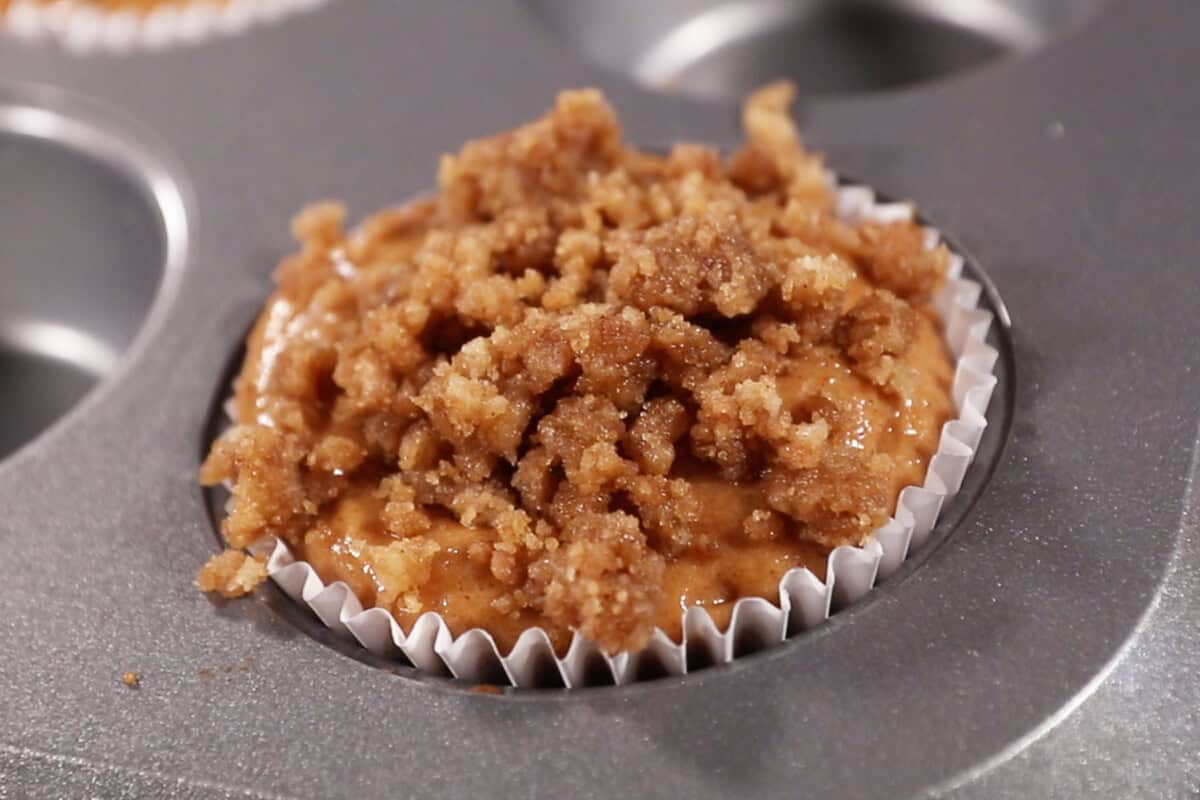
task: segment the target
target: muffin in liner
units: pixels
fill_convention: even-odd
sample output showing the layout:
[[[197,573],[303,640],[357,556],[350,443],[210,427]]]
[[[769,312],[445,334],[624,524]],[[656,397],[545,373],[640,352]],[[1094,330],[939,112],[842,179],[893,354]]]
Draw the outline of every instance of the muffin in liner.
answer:
[[[408,661],[420,670],[472,682],[508,684],[519,687],[561,686],[571,688],[610,683],[626,684],[647,676],[684,673],[702,666],[729,662],[738,656],[784,640],[825,620],[834,609],[867,595],[877,579],[894,573],[910,553],[927,541],[944,503],[958,493],[987,424],[986,412],[996,381],[994,367],[999,353],[986,342],[993,314],[978,307],[982,286],[962,276],[963,258],[951,250],[946,283],[934,297],[946,342],[955,363],[952,393],[957,416],[943,425],[937,450],[929,460],[923,485],[906,487],[899,492],[894,513],[861,547],[839,546],[828,555],[825,582],[807,568],[793,568],[779,580],[777,599],[746,597],[735,602],[727,629],[720,630],[705,609],[693,606],[682,612],[680,643],[658,628],[642,650],[611,655],[575,633],[564,656],[558,657],[546,632],[539,628],[524,630],[509,653],[504,655],[489,632],[473,628],[456,637],[437,612],[425,612],[406,633],[390,612],[378,607],[366,609],[343,581],[326,584],[309,563],[297,561],[287,545],[279,541],[259,543],[268,554],[267,575],[291,597],[311,609],[326,626],[380,656]],[[873,221],[883,223],[912,220],[915,211],[909,203],[879,203],[869,186],[840,186],[831,173],[827,178],[835,187],[835,215],[847,222]],[[931,250],[942,241],[937,230],[925,228],[925,246]]]
[[[199,43],[213,36],[236,34],[257,23],[274,21],[292,13],[315,8],[328,0],[163,0],[153,3],[136,4],[106,3],[93,0],[0,0],[0,26],[13,35],[27,39],[47,39],[55,41],[72,51],[80,53],[102,52],[123,53],[144,49],[154,50],[176,45]]]

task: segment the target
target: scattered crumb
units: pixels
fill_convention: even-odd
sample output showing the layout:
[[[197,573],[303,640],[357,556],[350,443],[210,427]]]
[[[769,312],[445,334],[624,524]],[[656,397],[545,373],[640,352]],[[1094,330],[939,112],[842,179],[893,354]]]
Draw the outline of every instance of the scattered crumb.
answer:
[[[222,665],[216,667],[204,667],[199,669],[197,673],[200,679],[207,682],[215,679],[220,674],[230,675],[236,673],[248,673],[252,670],[255,660],[253,656],[248,656],[236,662]]]
[[[136,689],[140,687],[141,676],[139,672],[133,671],[125,671],[121,678],[122,683],[127,687],[131,689]]]
[[[470,691],[474,693],[494,695],[502,695],[504,692],[502,688],[496,685],[484,683],[485,684],[478,684],[471,687]]]
[[[1053,120],[1047,126],[1047,134],[1050,139],[1056,141],[1063,139],[1065,136],[1065,126],[1061,121]]]
[[[222,666],[221,670],[227,674],[235,672],[245,673],[249,673],[254,662],[254,657],[248,656],[238,662]]]

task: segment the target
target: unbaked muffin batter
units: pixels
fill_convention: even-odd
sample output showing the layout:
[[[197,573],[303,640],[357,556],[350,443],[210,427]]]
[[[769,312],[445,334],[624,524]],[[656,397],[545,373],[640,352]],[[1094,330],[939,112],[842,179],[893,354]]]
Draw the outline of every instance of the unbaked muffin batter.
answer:
[[[640,648],[656,626],[678,638],[682,607],[701,604],[724,627],[733,601],[750,595],[776,600],[778,579],[789,569],[805,565],[821,576],[831,547],[862,543],[892,512],[900,488],[920,483],[951,408],[952,369],[929,297],[944,279],[947,252],[927,249],[914,223],[850,225],[835,219],[821,159],[805,151],[788,112],[792,87],[777,83],[749,97],[742,114],[748,142],[725,158],[710,147],[683,143],[662,156],[625,145],[614,113],[598,91],[564,91],[549,114],[516,130],[470,143],[438,166],[438,192],[426,200],[375,214],[347,233],[341,206],[323,203],[303,211],[293,225],[302,249],[280,264],[277,285],[250,338],[236,393],[237,423],[216,442],[200,473],[204,484],[232,481],[233,502],[222,532],[233,550],[267,536],[278,536],[327,581],[345,580],[365,605],[388,608],[406,629],[422,612],[438,611],[456,634],[477,626],[490,632],[505,652],[528,627],[544,627],[561,653],[574,630],[612,652]],[[206,589],[239,595],[260,573],[241,553],[222,555],[203,570],[198,583]]]

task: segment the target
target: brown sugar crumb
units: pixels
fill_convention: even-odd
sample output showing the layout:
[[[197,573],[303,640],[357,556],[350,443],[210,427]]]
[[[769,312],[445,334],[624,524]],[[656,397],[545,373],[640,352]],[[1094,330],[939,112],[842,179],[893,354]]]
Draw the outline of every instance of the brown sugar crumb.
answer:
[[[221,670],[226,673],[247,673],[251,671],[255,660],[253,656],[248,656],[235,663],[222,665]]]
[[[493,684],[476,684],[471,687],[470,691],[477,694],[498,695],[504,695],[504,690],[500,687]]]
[[[386,608],[407,628],[426,611],[439,612],[455,634],[484,627],[506,651],[528,627],[543,627],[561,653],[575,631],[613,652],[640,648],[656,627],[678,637],[682,607],[701,605],[723,626],[738,597],[775,597],[780,576],[803,565],[821,576],[831,547],[862,543],[892,512],[900,488],[920,481],[950,411],[951,365],[929,297],[945,278],[947,252],[926,249],[921,228],[909,222],[852,225],[837,219],[821,158],[806,151],[788,111],[794,90],[778,83],[751,95],[742,114],[748,142],[727,156],[698,144],[678,145],[665,155],[638,151],[623,142],[616,114],[596,90],[563,92],[548,114],[518,129],[469,143],[438,166],[438,193],[417,203],[382,211],[346,231],[344,208],[327,202],[302,211],[292,227],[301,245],[275,272],[276,288],[249,339],[236,397],[237,424],[216,441],[201,471],[202,483],[232,482],[232,506],[221,530],[232,548],[278,536],[327,581],[344,580],[365,605]],[[265,574],[261,563],[231,549],[205,566],[197,585],[229,596],[249,591]]]
[[[141,674],[134,671],[127,671],[122,674],[121,680],[124,685],[129,688],[134,689],[140,688]]]
[[[234,598],[242,596],[252,591],[267,578],[267,572],[265,559],[248,555],[243,550],[227,549],[221,553],[214,556],[202,567],[196,578],[196,586],[203,591],[216,593],[227,598]]]

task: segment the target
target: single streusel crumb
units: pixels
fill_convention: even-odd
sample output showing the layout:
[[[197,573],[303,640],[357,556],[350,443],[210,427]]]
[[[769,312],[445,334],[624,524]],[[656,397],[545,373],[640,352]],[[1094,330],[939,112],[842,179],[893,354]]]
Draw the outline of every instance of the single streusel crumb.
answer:
[[[478,684],[471,686],[470,691],[477,694],[498,695],[503,695],[504,693],[502,687],[492,684]]]
[[[124,685],[129,688],[134,689],[140,688],[141,674],[134,671],[127,671],[122,674],[121,680]]]
[[[793,89],[777,83],[750,96],[743,111],[747,143],[724,158],[714,148],[684,143],[661,155],[625,145],[615,113],[597,90],[565,91],[546,115],[515,130],[471,142],[440,162],[436,195],[376,214],[346,231],[344,208],[331,202],[310,206],[292,224],[301,249],[280,263],[276,288],[250,338],[236,393],[237,424],[216,441],[200,473],[204,484],[231,481],[233,501],[222,531],[231,548],[278,536],[327,581],[345,581],[365,606],[383,606],[407,628],[424,612],[438,611],[456,634],[481,626],[507,651],[528,627],[545,628],[560,652],[576,631],[612,652],[641,648],[656,626],[678,637],[682,608],[700,604],[724,627],[738,597],[776,597],[780,576],[801,565],[821,575],[831,547],[861,543],[891,514],[901,487],[920,482],[951,407],[952,370],[930,297],[945,278],[946,249],[926,249],[921,229],[910,222],[852,225],[837,219],[821,158],[806,151],[788,111]],[[202,570],[201,586],[236,595],[262,579],[261,564],[227,551]]]

